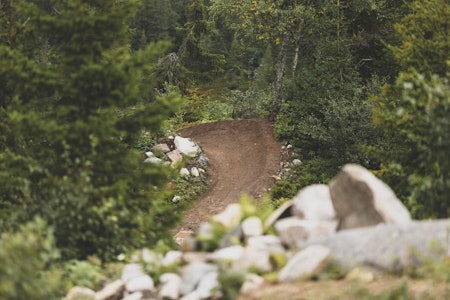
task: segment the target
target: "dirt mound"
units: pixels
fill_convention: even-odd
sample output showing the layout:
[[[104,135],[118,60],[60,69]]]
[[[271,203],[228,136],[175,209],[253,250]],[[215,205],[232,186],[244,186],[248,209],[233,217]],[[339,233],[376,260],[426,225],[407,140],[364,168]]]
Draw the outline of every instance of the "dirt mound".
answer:
[[[242,120],[224,121],[197,125],[184,129],[179,132],[182,136],[190,138],[200,144],[209,160],[210,190],[200,198],[192,208],[185,213],[184,220],[178,230],[197,230],[201,223],[208,220],[208,216],[221,212],[227,205],[238,201],[241,195],[245,193],[257,198],[265,194],[275,181],[272,176],[278,173],[281,157],[280,146],[274,138],[272,125],[269,121],[261,119],[252,119],[248,120]]]

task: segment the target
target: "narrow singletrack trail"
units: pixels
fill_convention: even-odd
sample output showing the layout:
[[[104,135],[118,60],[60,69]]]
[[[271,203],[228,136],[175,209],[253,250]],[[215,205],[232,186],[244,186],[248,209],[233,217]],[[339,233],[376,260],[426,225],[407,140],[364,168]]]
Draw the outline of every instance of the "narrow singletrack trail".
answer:
[[[276,182],[272,176],[278,174],[281,158],[280,146],[273,136],[273,127],[269,121],[262,119],[250,119],[248,120],[234,120],[196,125],[179,131],[183,137],[190,138],[199,144],[209,159],[209,176],[210,184],[209,191],[200,198],[184,215],[184,221],[178,226],[180,230],[192,230],[196,231],[201,223],[207,221],[209,217],[222,211],[230,203],[238,202],[241,195],[246,194],[258,199]]]

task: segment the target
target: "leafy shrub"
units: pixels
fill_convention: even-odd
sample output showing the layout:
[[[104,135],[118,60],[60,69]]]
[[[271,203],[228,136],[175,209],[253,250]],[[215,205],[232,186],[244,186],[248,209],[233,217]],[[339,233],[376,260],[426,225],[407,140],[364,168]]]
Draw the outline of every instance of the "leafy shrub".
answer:
[[[53,264],[59,257],[59,253],[56,249],[53,236],[53,230],[47,226],[41,218],[21,226],[17,232],[2,234],[0,241],[0,299],[11,300],[22,300],[61,299],[60,291],[62,287],[61,272],[54,269]]]

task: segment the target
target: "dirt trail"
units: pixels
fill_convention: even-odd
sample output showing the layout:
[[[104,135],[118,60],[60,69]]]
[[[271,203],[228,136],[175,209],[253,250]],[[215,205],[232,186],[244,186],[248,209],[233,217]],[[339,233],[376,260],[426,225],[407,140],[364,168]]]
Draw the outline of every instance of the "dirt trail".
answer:
[[[278,173],[281,158],[280,147],[273,135],[273,128],[269,121],[261,119],[252,119],[248,120],[242,120],[224,121],[197,125],[181,130],[180,135],[190,138],[200,144],[209,159],[210,190],[200,198],[194,206],[185,213],[184,220],[178,229],[183,230],[197,230],[202,221],[208,221],[208,216],[221,212],[227,205],[238,201],[241,195],[245,193],[257,198],[265,193],[274,183],[273,175]]]

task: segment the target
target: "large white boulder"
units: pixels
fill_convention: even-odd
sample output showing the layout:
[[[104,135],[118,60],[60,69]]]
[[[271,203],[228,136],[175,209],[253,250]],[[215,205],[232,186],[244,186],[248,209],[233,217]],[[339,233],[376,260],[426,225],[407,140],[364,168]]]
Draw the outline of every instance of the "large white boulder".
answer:
[[[409,223],[411,219],[410,213],[396,196],[390,187],[366,169],[358,165],[353,164],[349,164],[344,166],[341,172],[329,183],[331,197],[336,214],[339,221],[338,230],[355,228],[375,225],[379,223],[391,223],[402,224]]]
[[[330,194],[330,190],[328,185],[322,184],[315,184],[306,187],[300,190],[296,196],[292,199],[293,203],[293,214],[298,217],[303,219],[321,221],[330,221],[335,220],[336,215],[331,198]]]

